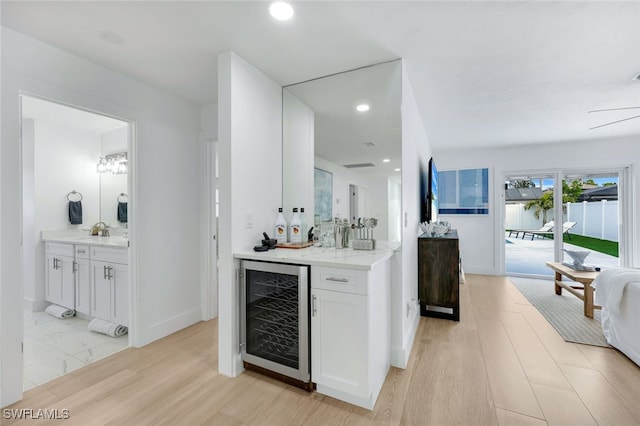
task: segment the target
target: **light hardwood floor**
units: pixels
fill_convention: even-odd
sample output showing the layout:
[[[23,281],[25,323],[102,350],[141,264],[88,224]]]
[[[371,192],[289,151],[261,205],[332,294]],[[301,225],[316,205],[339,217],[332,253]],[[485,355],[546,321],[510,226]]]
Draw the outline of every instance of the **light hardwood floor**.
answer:
[[[461,286],[461,322],[422,317],[407,369],[391,368],[374,410],[368,411],[316,393],[308,393],[252,372],[246,372],[233,379],[217,374],[217,320],[202,322],[140,349],[128,349],[96,363],[26,392],[23,400],[8,408],[48,409],[69,410],[70,419],[57,421],[65,425],[231,425],[252,424],[275,425],[315,425],[334,424],[357,425],[593,425],[640,425],[640,368],[616,350],[566,343],[506,278],[467,274],[467,283]],[[2,424],[46,424],[42,420],[16,421],[3,419]]]

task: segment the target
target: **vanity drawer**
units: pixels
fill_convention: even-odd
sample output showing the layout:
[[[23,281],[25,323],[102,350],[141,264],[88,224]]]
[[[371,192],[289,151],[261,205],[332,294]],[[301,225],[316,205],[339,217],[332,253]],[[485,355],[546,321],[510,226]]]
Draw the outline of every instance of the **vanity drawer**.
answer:
[[[51,254],[55,255],[73,257],[74,255],[74,248],[73,244],[57,243],[47,242],[45,245],[45,250],[47,254]]]
[[[91,259],[98,261],[110,262],[122,264],[128,264],[128,250],[125,248],[94,247],[93,247],[91,249]]]
[[[78,259],[89,259],[90,251],[89,246],[83,245],[75,245],[75,257]]]
[[[340,268],[322,267],[312,266],[312,270],[311,287],[313,288],[355,294],[368,295],[368,287],[367,272]]]

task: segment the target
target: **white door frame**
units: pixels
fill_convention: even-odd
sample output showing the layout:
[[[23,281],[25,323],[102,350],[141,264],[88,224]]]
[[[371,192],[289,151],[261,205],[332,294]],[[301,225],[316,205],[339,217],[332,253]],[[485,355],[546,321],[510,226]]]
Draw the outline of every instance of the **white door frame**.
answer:
[[[201,308],[203,321],[218,317],[218,280],[217,257],[217,228],[216,205],[216,192],[218,185],[217,141],[210,138],[203,137],[204,156],[203,167],[203,204],[204,217],[202,223],[203,229],[201,245],[203,252],[201,256],[202,272],[201,292],[202,298]]]

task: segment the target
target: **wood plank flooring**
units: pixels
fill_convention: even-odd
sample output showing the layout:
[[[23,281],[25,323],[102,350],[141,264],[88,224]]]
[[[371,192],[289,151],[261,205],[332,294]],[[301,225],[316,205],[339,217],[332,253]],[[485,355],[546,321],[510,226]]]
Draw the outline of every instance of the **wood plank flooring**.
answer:
[[[7,409],[69,409],[70,419],[52,422],[67,425],[321,425],[329,424],[364,425],[640,425],[640,368],[615,349],[566,343],[505,277],[467,275],[467,281],[461,288],[461,322],[422,317],[407,369],[390,369],[374,411],[368,411],[316,393],[308,393],[252,372],[246,372],[233,379],[217,374],[217,320],[202,322],[140,349],[131,348],[26,392],[23,400]],[[2,425],[47,424],[42,420],[24,420],[6,419],[3,412]]]

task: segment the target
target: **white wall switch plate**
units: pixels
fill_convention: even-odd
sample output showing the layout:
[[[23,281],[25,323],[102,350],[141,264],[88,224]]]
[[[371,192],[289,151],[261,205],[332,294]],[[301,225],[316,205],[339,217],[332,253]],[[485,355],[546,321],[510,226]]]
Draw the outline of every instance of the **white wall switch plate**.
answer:
[[[248,229],[252,229],[254,226],[254,213],[251,211],[246,211],[246,228]]]

